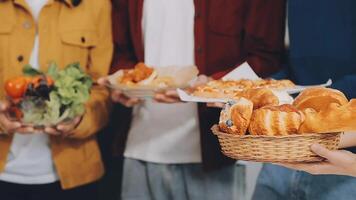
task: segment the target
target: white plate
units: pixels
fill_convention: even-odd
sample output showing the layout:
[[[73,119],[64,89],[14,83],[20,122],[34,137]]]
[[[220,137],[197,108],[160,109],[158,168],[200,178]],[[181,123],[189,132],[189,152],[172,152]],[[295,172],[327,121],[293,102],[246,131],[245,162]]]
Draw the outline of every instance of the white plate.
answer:
[[[123,71],[120,70],[113,74],[108,77],[109,82],[106,86],[113,89],[121,90],[125,95],[129,97],[140,98],[152,98],[155,94],[155,93],[168,91],[169,90],[175,90],[178,88],[185,88],[189,86],[191,81],[195,79],[198,74],[198,70],[196,66],[191,66],[177,67],[171,66],[173,67],[167,67],[155,68],[158,74],[158,77],[162,77],[174,75],[175,76],[171,76],[176,84],[174,87],[169,86],[169,87],[161,86],[163,87],[148,85],[141,85],[129,86],[122,84],[117,84],[118,78],[123,75]]]

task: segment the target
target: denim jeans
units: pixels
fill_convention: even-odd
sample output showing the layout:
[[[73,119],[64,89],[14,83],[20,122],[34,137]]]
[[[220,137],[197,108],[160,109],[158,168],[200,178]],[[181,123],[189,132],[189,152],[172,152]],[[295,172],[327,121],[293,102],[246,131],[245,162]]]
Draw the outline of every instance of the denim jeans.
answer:
[[[286,168],[265,163],[259,176],[253,197],[253,200],[352,200],[356,199],[356,178],[344,176],[328,175],[313,175],[303,172],[286,169]]]
[[[141,161],[133,159],[125,158],[124,163],[124,168],[121,199],[124,200],[244,200],[245,184],[245,167],[241,165],[229,166],[222,169],[211,172],[205,172],[203,169],[201,164],[158,164]]]

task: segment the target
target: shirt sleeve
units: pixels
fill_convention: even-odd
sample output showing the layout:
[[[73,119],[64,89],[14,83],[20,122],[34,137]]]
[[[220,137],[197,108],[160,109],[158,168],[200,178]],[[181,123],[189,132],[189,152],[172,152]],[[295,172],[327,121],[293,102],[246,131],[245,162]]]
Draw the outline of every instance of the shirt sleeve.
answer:
[[[356,98],[356,74],[351,74],[353,75],[347,75],[343,77],[344,78],[337,80],[334,84],[333,82],[332,87],[341,91],[349,98]]]
[[[90,50],[90,57],[91,65],[89,71],[89,73],[95,80],[100,77],[105,76],[108,74],[112,58],[113,49],[112,38],[111,8],[111,4],[109,0],[101,0],[100,3],[101,7],[98,8],[97,22],[98,32],[98,44],[94,48]],[[83,116],[82,120],[78,126],[74,131],[72,137],[81,139],[82,138],[86,138],[96,133],[106,125],[108,121],[110,105],[109,92],[106,88],[96,85],[95,84],[91,91],[91,96],[89,100],[86,105],[86,112]]]
[[[247,0],[247,11],[245,23],[245,29],[244,46],[247,51],[247,61],[258,75],[262,77],[266,77],[279,70],[281,63],[284,51],[285,20],[286,18],[286,0]]]
[[[110,73],[113,73],[120,69],[127,68],[132,68],[138,61],[136,56],[131,34],[130,33],[131,25],[130,21],[129,0],[113,0],[113,8],[112,17],[114,44],[114,55],[111,70],[110,68]]]

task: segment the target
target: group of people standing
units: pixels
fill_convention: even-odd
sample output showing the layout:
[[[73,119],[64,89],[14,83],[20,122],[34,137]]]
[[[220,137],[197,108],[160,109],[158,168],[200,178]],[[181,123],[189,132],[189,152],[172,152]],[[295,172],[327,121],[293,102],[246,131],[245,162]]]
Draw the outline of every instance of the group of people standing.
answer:
[[[210,127],[218,121],[220,109],[201,104],[180,102],[175,90],[157,94],[151,99],[129,98],[116,89],[110,91],[100,84],[104,83],[107,75],[121,69],[131,68],[140,61],[155,67],[196,65],[201,73],[194,85],[198,85],[221,77],[246,61],[260,77],[288,78],[299,84],[318,84],[330,78],[334,80],[334,87],[346,93],[349,98],[356,97],[354,88],[356,77],[356,15],[353,11],[356,6],[354,0],[337,1],[326,0],[203,0],[0,0],[0,88],[6,79],[21,74],[22,67],[28,63],[44,71],[53,60],[61,66],[78,61],[85,71],[98,81],[93,88],[83,116],[78,120],[39,131],[7,118],[9,106],[2,89],[0,95],[4,100],[0,106],[0,197],[7,200],[96,199],[98,182],[105,172],[95,135],[108,124],[114,129],[107,129],[102,134],[112,130],[120,139],[117,147],[124,158],[120,193],[117,198],[125,200],[243,199],[243,169],[235,166],[235,161],[224,156],[220,151],[217,139],[210,132]],[[355,194],[356,179],[348,176],[314,176],[304,172],[295,171],[273,165],[265,165],[258,180],[253,200],[303,199],[310,200],[352,199]],[[286,51],[284,41],[287,9],[290,40],[290,49]],[[112,109],[119,113],[111,113]]]

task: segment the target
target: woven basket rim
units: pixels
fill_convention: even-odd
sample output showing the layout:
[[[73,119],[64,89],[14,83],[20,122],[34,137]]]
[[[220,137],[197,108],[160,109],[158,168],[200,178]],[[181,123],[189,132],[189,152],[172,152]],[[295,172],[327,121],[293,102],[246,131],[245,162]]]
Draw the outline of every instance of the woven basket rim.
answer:
[[[251,139],[255,138],[255,139],[259,138],[270,139],[276,139],[295,138],[300,138],[300,137],[304,138],[309,137],[313,137],[317,136],[318,137],[328,135],[335,135],[343,133],[341,132],[320,133],[316,133],[300,134],[287,135],[279,136],[259,135],[245,135],[231,134],[223,132],[220,131],[219,125],[216,124],[212,126],[211,129],[214,135],[227,137],[236,138],[246,139],[250,138]]]

